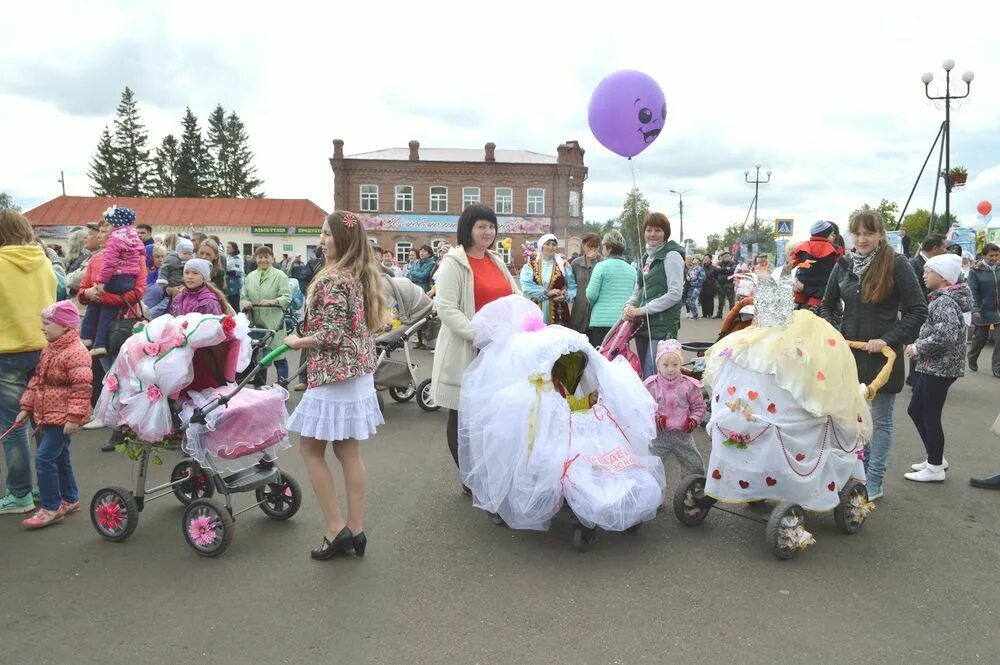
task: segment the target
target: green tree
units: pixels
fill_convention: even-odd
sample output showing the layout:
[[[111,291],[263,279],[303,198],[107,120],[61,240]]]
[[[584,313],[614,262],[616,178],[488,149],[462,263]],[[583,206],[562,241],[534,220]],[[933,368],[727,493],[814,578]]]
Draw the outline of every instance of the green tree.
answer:
[[[152,195],[159,197],[177,197],[177,186],[179,151],[179,145],[177,140],[172,134],[168,134],[162,141],[156,152],[153,162],[153,172]]]
[[[898,217],[900,211],[898,206],[895,202],[891,202],[884,198],[882,198],[877,206],[874,207],[865,202],[855,213],[860,212],[873,211],[878,213],[881,217],[889,230],[894,230],[896,226]]]
[[[176,165],[176,196],[198,198],[211,196],[213,192],[213,174],[214,170],[211,157],[196,118],[188,107],[182,120],[183,130]]]
[[[257,170],[254,164],[254,155],[249,146],[249,137],[244,124],[235,112],[230,112],[225,125],[225,137],[229,147],[229,154],[231,161],[226,179],[216,183],[216,195],[232,198],[260,198],[265,195],[259,188],[264,182],[257,177]]]
[[[0,191],[0,209],[12,209],[17,211],[21,211],[21,207],[16,204],[12,195],[6,192]]]
[[[638,256],[643,252],[645,247],[642,229],[643,223],[650,210],[648,201],[638,188],[634,187],[627,195],[621,213],[618,218],[618,226],[626,240],[631,255]]]
[[[233,159],[232,148],[227,135],[226,120],[226,114],[224,109],[219,103],[208,118],[206,146],[212,158],[213,170],[213,192],[215,196],[227,197],[228,185],[231,181],[233,176]]]
[[[932,233],[946,234],[948,230],[957,220],[954,215],[942,215],[934,214],[933,219],[933,225],[931,225],[931,213],[924,209],[919,209],[905,216],[901,226],[906,229],[912,243],[919,244],[928,234],[929,226]]]
[[[722,245],[722,235],[718,234],[708,234],[706,241],[706,253],[714,255]]]
[[[91,187],[92,192],[98,196],[123,196],[123,190],[120,174],[121,170],[118,153],[116,149],[111,135],[106,125],[102,132],[94,155],[89,166],[88,175],[92,182]]]
[[[150,151],[148,147],[148,133],[141,121],[137,101],[133,91],[126,85],[117,110],[117,117],[114,122],[114,146],[116,153],[120,176],[120,195],[134,197],[146,196],[151,188],[151,176]]]

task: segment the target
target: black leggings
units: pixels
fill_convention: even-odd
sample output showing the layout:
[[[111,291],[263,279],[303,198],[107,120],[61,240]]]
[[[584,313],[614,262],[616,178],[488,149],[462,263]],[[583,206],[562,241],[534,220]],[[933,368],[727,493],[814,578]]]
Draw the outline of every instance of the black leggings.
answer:
[[[936,466],[942,464],[945,439],[941,420],[943,409],[950,386],[955,382],[956,378],[934,376],[916,372],[911,400],[908,407],[908,413],[916,426],[926,450],[928,463]]]
[[[446,429],[446,433],[449,450],[454,460],[456,467],[459,467],[458,456],[458,425],[459,419],[457,410],[453,409],[448,410],[448,420]]]
[[[703,291],[700,295],[700,302],[702,310],[702,316],[705,318],[710,318],[714,316],[715,304],[715,292],[713,291],[706,293]]]

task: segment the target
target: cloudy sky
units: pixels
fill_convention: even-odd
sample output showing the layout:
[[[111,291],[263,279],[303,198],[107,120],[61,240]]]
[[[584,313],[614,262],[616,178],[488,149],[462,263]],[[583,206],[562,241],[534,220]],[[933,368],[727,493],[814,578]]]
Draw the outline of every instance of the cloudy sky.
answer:
[[[920,74],[933,71],[932,93],[943,90],[943,59],[956,60],[955,79],[970,68],[976,75],[970,99],[953,111],[952,163],[968,166],[969,186],[953,194],[952,207],[961,219],[974,219],[976,202],[989,198],[1000,206],[1000,3],[977,0],[950,3],[890,0],[860,2],[544,3],[400,2],[356,3],[90,2],[18,3],[4,7],[5,37],[0,42],[0,187],[27,209],[59,194],[59,170],[65,170],[67,194],[90,194],[86,169],[102,127],[111,122],[123,86],[135,89],[153,142],[180,130],[179,120],[186,105],[203,121],[217,102],[239,113],[246,122],[268,196],[308,199],[332,209],[331,140],[342,137],[348,154],[420,141],[424,147],[481,147],[485,142],[554,154],[558,143],[575,138],[585,147],[590,176],[585,189],[585,218],[599,222],[616,214],[633,179],[627,162],[601,147],[588,130],[586,111],[592,89],[607,73],[626,68],[643,70],[659,81],[669,103],[666,129],[652,146],[634,160],[636,182],[656,208],[674,217],[678,201],[668,190],[693,189],[685,198],[685,234],[698,239],[745,218],[754,188],[744,183],[744,170],[759,162],[774,173],[760,195],[760,218],[795,217],[799,231],[817,218],[841,221],[862,202],[905,201],[945,112],[925,99]],[[911,207],[930,207],[934,180],[926,176]]]

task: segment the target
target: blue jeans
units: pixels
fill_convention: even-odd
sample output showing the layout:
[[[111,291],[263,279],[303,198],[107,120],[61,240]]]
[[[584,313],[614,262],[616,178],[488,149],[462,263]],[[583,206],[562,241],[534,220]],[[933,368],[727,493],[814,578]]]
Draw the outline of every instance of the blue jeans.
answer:
[[[117,306],[106,306],[99,303],[92,303],[87,306],[81,325],[81,339],[86,340],[91,340],[93,349],[108,349],[111,322],[118,316],[122,308]],[[118,295],[122,295],[134,289],[136,279],[134,275],[113,275],[104,288],[106,292]]]
[[[73,503],[79,500],[78,490],[70,461],[70,438],[64,434],[63,426],[47,425],[41,428],[42,431],[35,457],[41,503],[43,508],[54,511],[58,509],[62,500]]]
[[[0,434],[6,431],[13,423],[20,410],[20,400],[35,369],[40,355],[39,351],[18,353],[0,354]],[[7,471],[6,485],[7,491],[19,499],[31,492],[32,482],[28,436],[29,425],[25,423],[22,427],[16,429],[8,434],[3,440],[3,448]]]
[[[873,435],[871,443],[866,450],[865,465],[869,494],[874,494],[881,490],[888,462],[893,439],[893,411],[896,394],[879,392],[871,403],[873,426]]]

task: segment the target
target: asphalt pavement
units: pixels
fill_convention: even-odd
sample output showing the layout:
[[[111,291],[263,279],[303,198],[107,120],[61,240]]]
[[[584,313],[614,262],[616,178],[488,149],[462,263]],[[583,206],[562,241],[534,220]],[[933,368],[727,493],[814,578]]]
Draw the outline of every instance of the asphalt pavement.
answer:
[[[1000,441],[987,432],[1000,407],[1000,380],[980,371],[955,383],[945,409],[949,479],[941,485],[916,485],[901,478],[910,463],[923,459],[922,446],[906,414],[908,388],[897,399],[895,441],[883,501],[856,536],[840,535],[829,513],[809,516],[817,544],[791,561],[777,561],[769,552],[761,525],[713,510],[700,528],[683,527],[668,508],[636,534],[599,533],[595,547],[584,555],[573,550],[568,519],[562,515],[547,533],[517,532],[492,524],[463,494],[444,440],[445,414],[387,400],[386,424],[363,449],[368,472],[367,556],[315,563],[308,555],[324,533],[319,511],[296,449],[285,451],[279,464],[300,481],[306,493],[301,511],[290,522],[273,522],[256,509],[238,516],[234,545],[219,559],[199,558],[181,537],[182,506],[171,496],[148,504],[132,537],[121,545],[103,541],[92,528],[86,509],[94,490],[106,485],[134,486],[134,466],[122,455],[98,452],[108,431],[82,432],[73,439],[73,459],[85,510],[39,532],[24,532],[18,516],[0,515],[0,663],[344,663],[826,663],[1000,663],[1000,493],[970,488],[968,475],[1000,471]],[[714,321],[683,321],[682,339],[714,339],[718,327]],[[164,479],[181,455],[169,452],[153,479]],[[420,374],[429,376],[432,356],[419,351]],[[678,485],[676,466],[666,470],[670,492]],[[707,459],[708,441],[699,429],[698,444]]]

